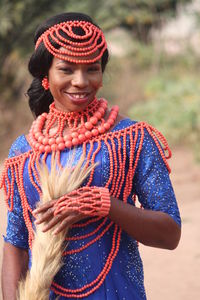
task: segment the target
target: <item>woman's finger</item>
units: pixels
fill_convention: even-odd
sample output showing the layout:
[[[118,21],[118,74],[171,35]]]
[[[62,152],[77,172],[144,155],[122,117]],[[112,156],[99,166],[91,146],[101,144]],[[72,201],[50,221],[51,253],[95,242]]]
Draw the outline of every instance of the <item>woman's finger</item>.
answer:
[[[65,218],[62,222],[61,221],[53,232],[54,235],[58,234],[62,231],[68,227],[72,226],[75,223],[85,218],[86,217],[82,215],[75,213],[77,214],[70,215],[66,217]]]
[[[39,213],[41,214],[35,218],[37,218],[35,222],[36,225],[40,224],[46,221],[47,222],[48,220],[53,218],[53,216],[55,209],[54,207],[49,207],[47,211],[43,213]]]
[[[44,226],[42,231],[45,232],[51,229],[57,224],[62,221],[64,217],[62,215],[58,215],[54,217]]]
[[[36,215],[40,213],[44,212],[50,208],[54,206],[54,204],[56,201],[57,200],[52,200],[47,203],[43,204],[34,210],[33,209],[33,213],[32,211],[33,215]]]

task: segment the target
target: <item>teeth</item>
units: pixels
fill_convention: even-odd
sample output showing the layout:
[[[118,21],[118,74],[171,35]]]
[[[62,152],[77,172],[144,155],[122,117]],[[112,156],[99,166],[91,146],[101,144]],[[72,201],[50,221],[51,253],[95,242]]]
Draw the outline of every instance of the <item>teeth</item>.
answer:
[[[75,97],[77,99],[81,99],[85,98],[87,94],[74,94],[73,97]]]

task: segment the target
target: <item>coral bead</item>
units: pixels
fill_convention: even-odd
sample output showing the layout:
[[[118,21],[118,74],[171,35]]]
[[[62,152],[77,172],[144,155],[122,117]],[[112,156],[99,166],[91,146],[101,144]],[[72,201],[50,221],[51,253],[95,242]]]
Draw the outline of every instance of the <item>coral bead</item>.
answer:
[[[92,117],[91,116],[90,121],[93,125],[97,124],[98,120],[97,117]]]
[[[41,132],[38,132],[38,129],[36,133],[35,131],[35,138],[38,140],[39,137],[42,136]]]
[[[107,123],[103,123],[105,124],[103,125],[106,130],[109,130],[110,128],[110,124],[106,122]]]
[[[43,138],[42,142],[44,146],[45,145],[48,145],[49,140],[47,139],[49,138]]]
[[[73,140],[72,139],[71,135],[66,135],[65,137],[64,135],[64,140],[65,142],[69,141]]]
[[[41,143],[36,142],[35,146],[37,150],[39,150],[40,144]]]
[[[93,126],[91,122],[86,122],[85,124],[85,128],[89,130],[91,130]]]
[[[56,143],[56,142],[55,138],[50,138],[49,141],[49,145],[52,145]]]
[[[79,134],[79,137],[78,137],[81,142],[84,142],[86,140],[86,136],[83,134]]]
[[[84,134],[87,130],[87,129],[83,127],[84,128],[81,128],[77,131],[81,134]]]
[[[38,138],[38,142],[41,143],[42,143],[42,142],[44,138],[44,136],[40,135]]]
[[[78,136],[78,132],[72,132],[71,137],[73,138],[77,138]]]
[[[112,126],[114,123],[115,122],[114,119],[110,118],[107,122],[108,123]]]
[[[88,139],[92,137],[92,133],[90,131],[86,131],[85,134],[86,138]]]
[[[46,146],[45,147],[45,152],[49,153],[51,151],[51,147],[48,145]]]
[[[40,152],[44,152],[45,150],[45,146],[41,145],[40,144],[39,150]]]
[[[99,120],[102,116],[102,114],[98,111],[96,112],[95,112],[94,116],[98,118]]]
[[[101,107],[100,106],[99,111],[103,116],[105,112],[105,109]]]
[[[65,142],[65,146],[68,148],[71,148],[72,146],[72,141],[69,140]]]
[[[64,142],[64,139],[62,137],[58,137],[57,139],[56,137],[56,143],[59,144]]]
[[[72,144],[75,146],[79,144],[79,139],[77,138],[73,138],[72,140]]]
[[[100,126],[99,125],[98,130],[101,134],[105,133],[106,129],[105,130],[104,126]]]
[[[119,106],[116,105],[112,107],[112,110],[116,111],[118,114],[119,110]]]
[[[63,150],[65,149],[65,144],[63,143],[59,143],[58,145],[58,149],[62,151]]]
[[[51,146],[51,150],[54,151],[58,150],[57,149],[57,145],[56,144],[52,144]]]
[[[93,136],[98,136],[99,132],[97,129],[94,129],[91,131]]]

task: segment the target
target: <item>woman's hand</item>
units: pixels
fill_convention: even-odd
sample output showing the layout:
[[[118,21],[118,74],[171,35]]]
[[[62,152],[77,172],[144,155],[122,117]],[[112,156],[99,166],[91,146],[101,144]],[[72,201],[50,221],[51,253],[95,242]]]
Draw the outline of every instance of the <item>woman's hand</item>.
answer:
[[[55,229],[52,234],[57,234],[59,233],[67,227],[71,226],[75,223],[81,220],[86,218],[87,216],[79,212],[72,210],[74,209],[69,209],[59,213],[58,215],[54,216],[55,209],[55,204],[58,200],[52,200],[42,205],[33,211],[33,214],[36,219],[35,224],[38,225],[44,223],[45,223],[42,231],[45,232],[55,227]]]
[[[40,207],[33,211],[33,215],[37,218],[35,224],[41,224],[45,222],[45,225],[43,229],[43,233],[57,226],[54,232],[56,234],[63,230],[66,227],[68,227],[81,220],[85,218],[93,216],[97,216],[104,217],[108,215],[110,208],[110,196],[108,188],[102,187],[82,187],[63,196],[56,200],[52,200],[40,206]]]

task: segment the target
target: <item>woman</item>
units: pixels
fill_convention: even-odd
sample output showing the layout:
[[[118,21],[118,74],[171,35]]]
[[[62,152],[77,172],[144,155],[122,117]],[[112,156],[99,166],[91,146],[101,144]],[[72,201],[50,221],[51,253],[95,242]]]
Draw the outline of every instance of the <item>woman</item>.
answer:
[[[67,249],[64,254],[64,265],[55,277],[51,287],[50,299],[55,299],[59,295],[61,299],[146,299],[143,278],[143,266],[139,255],[137,241],[145,245],[167,249],[173,249],[177,247],[180,237],[180,217],[172,186],[168,174],[169,170],[164,151],[170,152],[166,140],[157,130],[143,122],[139,123],[119,115],[117,107],[107,109],[107,101],[95,97],[102,84],[102,78],[108,59],[108,52],[105,39],[101,30],[88,16],[78,13],[66,13],[50,18],[37,29],[35,36],[35,50],[29,62],[29,70],[34,78],[28,91],[30,108],[37,118],[27,136],[22,135],[13,143],[2,177],[2,185],[6,187],[7,199],[10,206],[8,217],[7,234],[5,238],[3,266],[3,289],[4,299],[14,299],[19,278],[26,273],[29,258],[27,250],[31,247],[33,238],[32,227],[35,215],[37,224],[45,223],[44,232],[53,228],[56,235],[68,226],[71,228]],[[59,154],[58,164],[64,166],[75,149],[74,161],[75,165],[82,154],[86,154],[86,164],[99,163],[83,185],[90,189],[90,196],[94,193],[94,186],[101,204],[95,211],[90,204],[86,207],[79,202],[69,208],[68,201],[72,201],[71,195],[67,195],[63,201],[52,200],[48,204],[35,209],[40,194],[40,190],[37,167],[41,157],[49,166],[53,152]],[[80,195],[85,200],[88,196],[88,192],[76,191],[76,202]],[[134,202],[136,195],[144,209],[136,208]],[[158,141],[158,137],[164,146],[163,150]]]

